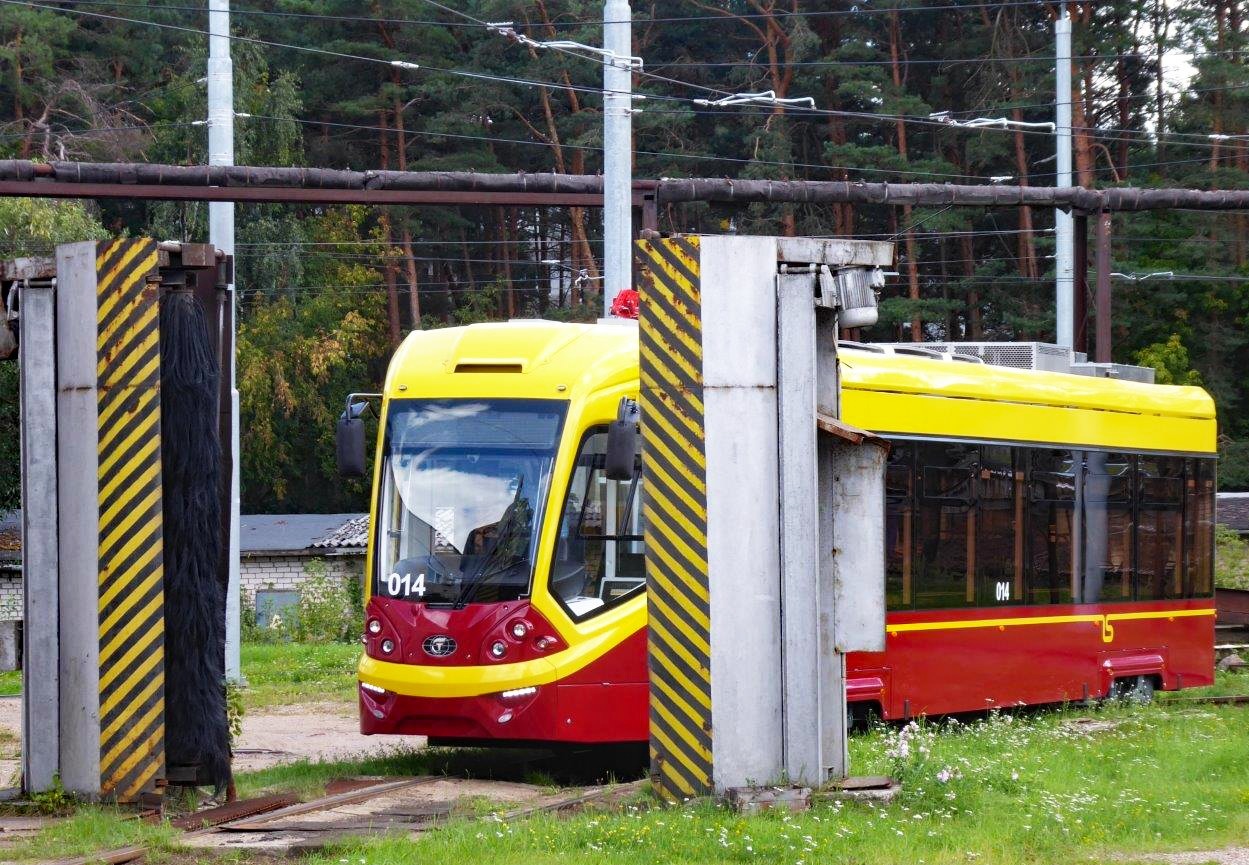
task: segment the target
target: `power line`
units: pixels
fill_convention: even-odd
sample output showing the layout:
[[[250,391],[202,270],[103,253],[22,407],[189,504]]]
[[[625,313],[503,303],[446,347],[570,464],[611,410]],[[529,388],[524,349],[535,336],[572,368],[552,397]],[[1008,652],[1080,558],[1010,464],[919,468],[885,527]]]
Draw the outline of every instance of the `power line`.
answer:
[[[305,52],[330,57],[411,70],[420,70],[497,83],[571,90],[587,94],[602,95],[602,88],[497,75],[475,71],[423,65],[399,59],[391,60],[230,34],[227,38],[246,43]],[[4,4],[136,24],[208,36],[207,30],[75,9],[64,9],[27,0],[0,0]],[[952,128],[938,121],[924,118],[824,109],[790,108],[798,116],[809,113],[819,116],[836,116],[878,123],[894,123],[901,121],[917,125],[936,125]],[[731,96],[731,92],[642,71],[643,76],[718,96]],[[646,98],[669,102],[688,103],[691,99],[657,94],[646,94]],[[1108,138],[1101,130],[1084,128],[1080,130],[1097,134],[1104,140],[1136,140]],[[1038,130],[1024,130],[1025,134],[1055,134]],[[1132,130],[1112,130],[1136,135],[1149,133]],[[1213,142],[1206,141],[1204,146],[1214,146]],[[1160,133],[1165,136],[1174,137],[1172,133]],[[1004,129],[993,129],[1000,132],[1012,132]]]
[[[830,165],[815,163],[790,162],[701,154],[684,154],[676,152],[635,149],[635,155],[698,161],[723,162],[747,165],[767,165],[776,167],[858,172],[917,177],[937,177],[962,180],[988,180],[985,176],[934,171]],[[471,140],[494,144],[510,144],[551,148],[556,146],[548,142],[421,130],[405,129],[405,135],[463,140]],[[394,128],[362,124],[262,115],[249,115],[252,119],[375,132],[395,132]],[[601,153],[603,148],[597,146],[560,143],[559,147],[574,150]],[[381,142],[371,142],[378,147]]]
[[[413,71],[420,71],[446,74],[470,79],[525,86],[571,89],[590,94],[600,94],[602,89],[569,84],[495,75],[487,73],[426,65],[399,59],[392,60],[250,37],[232,34],[224,37],[237,42],[298,51],[345,60],[381,65]],[[65,9],[27,0],[0,0],[1,3],[106,20],[112,20],[193,34],[208,37],[209,31],[196,28],[75,9]],[[653,96],[662,99],[674,97]]]

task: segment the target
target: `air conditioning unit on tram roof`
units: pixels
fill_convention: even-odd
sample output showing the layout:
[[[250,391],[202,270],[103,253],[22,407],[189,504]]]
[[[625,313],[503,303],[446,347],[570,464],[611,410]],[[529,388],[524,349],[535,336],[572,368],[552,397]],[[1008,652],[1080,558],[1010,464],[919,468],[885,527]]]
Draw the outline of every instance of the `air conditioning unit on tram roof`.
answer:
[[[885,353],[929,356],[1023,369],[1121,379],[1152,384],[1155,380],[1154,368],[1121,364],[1088,362],[1086,354],[1060,345],[1038,342],[937,342],[913,343],[843,343],[848,347]]]

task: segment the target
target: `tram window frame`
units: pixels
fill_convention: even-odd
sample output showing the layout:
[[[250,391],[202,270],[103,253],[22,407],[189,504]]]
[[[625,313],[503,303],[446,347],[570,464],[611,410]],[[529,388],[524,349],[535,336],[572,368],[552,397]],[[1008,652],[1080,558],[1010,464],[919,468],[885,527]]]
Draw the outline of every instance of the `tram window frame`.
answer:
[[[1098,604],[1129,602],[1133,600],[1136,569],[1136,541],[1137,527],[1134,500],[1134,486],[1138,453],[1119,451],[1088,450],[1083,452],[1083,480],[1080,499],[1080,552],[1079,603]],[[1117,577],[1108,581],[1108,574],[1112,574],[1113,551],[1109,542],[1113,535],[1110,526],[1114,518],[1126,523],[1122,530],[1125,542]],[[1094,506],[1105,507],[1107,527],[1101,532],[1093,531],[1091,525]],[[1105,466],[1120,465],[1125,467],[1115,474],[1095,471],[1099,462]],[[1099,566],[1102,573],[1095,597],[1090,575]],[[1100,556],[1104,561],[1097,566],[1092,559],[1103,539],[1108,543]],[[1093,500],[1104,482],[1106,488],[1104,501]]]
[[[885,558],[886,605],[889,610],[911,609],[912,601],[912,582],[913,576],[916,473],[915,469],[916,449],[914,442],[907,440],[893,440],[885,469],[885,513],[886,519]]]
[[[1185,486],[1184,532],[1185,539],[1184,598],[1212,598],[1214,594],[1214,574],[1217,473],[1216,459],[1207,457],[1189,457],[1185,473],[1190,477]]]
[[[595,540],[602,545],[600,568],[606,567],[608,544],[632,545],[638,548],[628,554],[641,562],[641,581],[612,598],[602,598],[608,580],[634,579],[631,577],[611,577],[601,573],[595,578],[588,575],[583,587],[595,582],[598,586],[596,599],[603,602],[578,613],[556,587],[556,573],[559,563],[561,546],[572,539],[565,536],[566,519],[575,494],[579,495],[578,514],[584,518],[596,473],[606,485],[626,486],[626,482],[609,480],[605,476],[605,462],[608,428],[605,424],[586,428],[577,446],[573,465],[561,503],[555,531],[555,545],[551,552],[547,573],[546,590],[573,622],[584,622],[643,594],[646,589],[645,568],[645,523],[643,503],[644,494],[640,454],[635,455],[635,467],[631,494],[626,489],[626,503],[634,513],[626,516],[625,520],[634,520],[636,533],[588,535],[582,533],[577,537],[584,544]],[[603,453],[597,454],[599,465],[590,467],[579,485],[578,476],[589,445],[596,436],[602,436]],[[572,600],[590,598],[577,594]],[[601,514],[599,519],[606,520],[606,514]]]
[[[1026,602],[1030,605],[1068,605],[1074,602],[1074,584],[1081,571],[1075,560],[1080,501],[1076,451],[1068,448],[1042,447],[1027,447],[1027,470],[1028,498],[1026,524],[1024,589]],[[1040,511],[1047,508],[1049,512],[1043,519],[1046,526],[1045,544],[1050,547],[1047,580],[1040,579],[1038,568],[1039,558],[1037,529],[1042,518]],[[1067,463],[1067,471],[1054,471],[1054,465],[1047,461],[1044,468],[1038,468],[1038,460],[1045,455]],[[1065,513],[1066,540],[1065,551],[1059,545],[1058,529]],[[1064,479],[1070,479],[1070,495],[1056,496]],[[1055,567],[1055,558],[1060,565],[1065,561],[1065,570]],[[1043,592],[1049,594],[1048,598],[1040,597]]]
[[[975,478],[980,459],[978,444],[951,440],[930,440],[917,443],[915,464],[917,471],[914,542],[912,558],[912,609],[941,609],[975,607],[975,529],[976,523]],[[952,552],[955,569],[943,574],[942,557]],[[930,486],[929,480],[936,482],[943,472],[946,483]],[[962,536],[961,563],[958,557],[958,539]],[[965,483],[965,492],[956,489]]]
[[[1027,490],[1021,465],[1026,459],[1023,447],[998,444],[981,444],[975,484],[976,511],[975,554],[976,607],[998,607],[1023,604],[1024,600],[1023,579],[1026,533],[1023,517],[1027,514],[1026,500]],[[1010,552],[1004,568],[992,568],[993,561],[1001,557],[989,554],[990,549],[1009,547]],[[1004,513],[1008,516],[1004,524],[1010,532],[1000,532],[1002,523],[994,517]]]
[[[1184,540],[1184,520],[1185,487],[1188,460],[1182,456],[1170,454],[1138,454],[1133,488],[1135,501],[1134,516],[1135,535],[1134,564],[1134,598],[1138,601],[1176,600],[1184,597],[1183,578],[1186,562]],[[1159,547],[1158,536],[1163,515],[1173,514],[1168,539]],[[1159,558],[1160,552],[1164,554],[1168,545],[1172,554],[1169,559]],[[1151,474],[1148,467],[1151,463],[1158,467],[1157,473]],[[1179,474],[1162,475],[1163,467]],[[1171,499],[1163,498],[1164,482]],[[1163,573],[1156,573],[1159,563],[1163,563]],[[1146,533],[1151,521],[1153,525],[1150,535]],[[1167,571],[1168,564],[1173,570]]]

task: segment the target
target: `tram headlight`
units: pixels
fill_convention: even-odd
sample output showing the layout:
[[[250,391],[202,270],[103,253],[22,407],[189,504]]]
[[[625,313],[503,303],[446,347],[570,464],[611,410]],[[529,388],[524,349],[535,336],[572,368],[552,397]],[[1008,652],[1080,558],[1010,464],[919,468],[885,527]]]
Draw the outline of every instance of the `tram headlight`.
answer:
[[[515,620],[510,626],[510,632],[513,637],[518,640],[524,639],[530,629],[528,623],[522,620]]]
[[[489,648],[490,655],[495,659],[499,659],[505,656],[507,649],[506,644],[500,640],[496,640]]]
[[[381,643],[380,647],[382,652],[386,654],[392,653],[394,649],[394,645],[393,641],[389,639],[384,639]]]
[[[370,618],[367,624],[368,633],[375,635],[380,633],[382,629],[382,624],[380,620],[376,618]]]

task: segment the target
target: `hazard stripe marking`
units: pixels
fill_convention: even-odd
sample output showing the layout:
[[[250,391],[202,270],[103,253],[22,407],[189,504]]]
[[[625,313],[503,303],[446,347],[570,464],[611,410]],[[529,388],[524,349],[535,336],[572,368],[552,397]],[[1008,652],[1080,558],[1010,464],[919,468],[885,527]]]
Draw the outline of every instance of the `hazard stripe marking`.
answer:
[[[146,280],[157,268],[157,245],[149,239],[119,239],[100,246],[97,258],[98,487],[100,499],[98,532],[99,592],[100,785],[102,796],[122,802],[134,801],[164,776],[164,587],[160,429],[159,300],[157,288]]]
[[[710,663],[710,618],[706,539],[707,533],[699,251],[696,237],[639,241],[635,247],[640,297],[640,370],[643,435],[644,501],[649,632],[648,643],[650,746],[652,774],[660,794],[673,801],[713,793]]]

